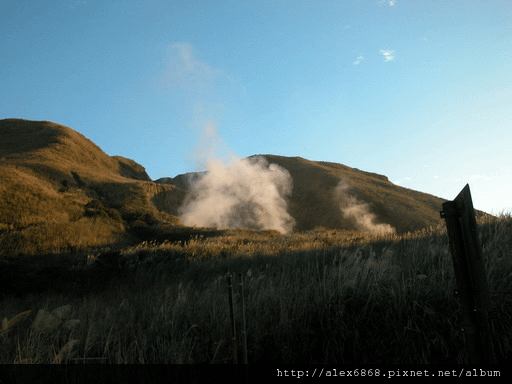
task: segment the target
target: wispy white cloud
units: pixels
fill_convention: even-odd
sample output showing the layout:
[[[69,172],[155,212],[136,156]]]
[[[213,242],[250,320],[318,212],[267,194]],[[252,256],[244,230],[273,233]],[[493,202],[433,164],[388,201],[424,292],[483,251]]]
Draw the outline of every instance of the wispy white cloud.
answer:
[[[395,58],[395,51],[393,50],[385,50],[381,49],[380,52],[381,55],[383,55],[384,59],[385,62],[389,62],[394,60]]]
[[[167,54],[164,72],[162,74],[160,83],[164,87],[171,90],[180,89],[196,94],[201,93],[210,88],[217,77],[222,74],[222,71],[213,68],[204,62],[198,59],[193,48],[189,43],[184,42],[172,43],[167,48]]]
[[[356,60],[353,63],[353,65],[358,65],[364,60],[364,56],[360,55],[361,56],[358,56]]]

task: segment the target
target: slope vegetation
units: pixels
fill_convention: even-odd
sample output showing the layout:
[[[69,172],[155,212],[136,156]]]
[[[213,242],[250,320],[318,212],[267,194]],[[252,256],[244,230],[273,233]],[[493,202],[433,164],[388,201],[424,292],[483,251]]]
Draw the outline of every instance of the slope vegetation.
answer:
[[[412,231],[441,223],[439,212],[444,200],[435,196],[401,187],[390,182],[386,176],[368,172],[335,163],[311,161],[298,157],[288,157],[265,155],[264,157],[271,163],[275,163],[287,169],[293,178],[293,192],[289,204],[290,212],[297,222],[297,229],[302,230],[321,226],[329,228],[342,228],[371,229],[372,225],[387,224],[395,228],[398,233]]]
[[[31,121],[16,119],[0,120],[0,213],[0,252],[40,253],[69,251],[92,246],[104,246],[130,240],[140,232],[157,223],[177,223],[175,208],[178,201],[182,199],[181,192],[172,186],[153,183],[142,166],[132,160],[117,156],[108,156],[94,143],[70,128],[46,121]]]

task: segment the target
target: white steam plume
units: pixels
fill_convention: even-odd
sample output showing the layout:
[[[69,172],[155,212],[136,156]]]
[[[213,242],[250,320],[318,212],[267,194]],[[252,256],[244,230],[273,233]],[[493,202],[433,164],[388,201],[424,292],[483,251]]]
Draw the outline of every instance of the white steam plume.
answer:
[[[214,226],[222,228],[238,228],[273,229],[283,233],[291,232],[295,223],[287,211],[287,198],[291,193],[293,184],[291,176],[287,170],[275,164],[269,164],[264,157],[256,157],[241,159],[226,145],[216,132],[216,124],[210,120],[204,127],[195,155],[197,163],[202,167],[206,166],[209,171],[189,179],[189,188],[183,204],[178,211],[180,221],[184,224],[190,226]]]
[[[292,192],[292,178],[287,170],[275,164],[269,164],[262,156],[253,158],[238,159],[227,165],[216,159],[210,159],[208,163],[208,172],[191,184],[183,205],[179,210],[179,216],[182,223],[189,226],[216,226],[222,228],[240,228],[273,229],[285,234],[293,229],[294,219],[288,214],[286,198]]]
[[[370,210],[368,204],[360,201],[352,195],[350,195],[348,191],[351,187],[345,182],[341,181],[336,188],[335,193],[339,202],[339,207],[344,218],[352,221],[358,230],[378,234],[391,234],[395,233],[395,229],[390,224],[375,224],[376,217]]]

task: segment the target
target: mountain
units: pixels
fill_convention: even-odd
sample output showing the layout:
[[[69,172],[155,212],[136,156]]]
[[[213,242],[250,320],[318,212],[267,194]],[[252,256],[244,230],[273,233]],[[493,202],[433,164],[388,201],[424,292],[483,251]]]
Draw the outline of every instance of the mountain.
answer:
[[[0,255],[22,253],[33,254],[66,252],[93,247],[117,246],[156,238],[163,239],[185,230],[178,217],[180,209],[191,195],[190,185],[205,178],[209,172],[197,172],[151,181],[143,166],[130,159],[107,155],[94,143],[69,127],[46,121],[32,121],[17,119],[0,119]],[[395,185],[385,176],[363,171],[340,164],[309,160],[299,157],[287,157],[271,155],[259,155],[246,158],[248,162],[263,160],[269,170],[274,163],[289,176],[292,187],[286,199],[286,214],[294,224],[293,231],[301,231],[319,228],[336,228],[389,233],[405,233],[441,223],[439,213],[443,199]],[[242,214],[251,219],[256,205],[251,202],[240,205]],[[256,177],[243,181],[247,184],[262,184],[262,180]],[[268,185],[258,190],[264,194],[268,192]],[[199,216],[205,215],[205,211],[199,210]]]
[[[287,157],[272,155],[255,155],[250,158],[263,157],[268,164],[276,164],[289,172],[293,181],[293,189],[288,201],[288,211],[295,221],[294,231],[312,230],[319,227],[384,231],[390,226],[398,233],[412,231],[441,223],[439,212],[442,204],[446,200],[430,195],[398,186],[390,182],[386,176],[363,171],[340,164],[309,160],[299,157]],[[189,188],[192,180],[199,180],[205,173],[189,173],[166,179],[159,182],[171,183],[186,193]]]
[[[134,238],[140,232],[157,223],[177,224],[177,207],[183,199],[183,192],[171,185],[160,184],[151,181],[144,168],[133,160],[118,156],[108,156],[94,143],[70,128],[47,121],[32,121],[17,119],[0,119],[0,229],[0,249],[16,253],[16,249],[31,253],[38,253],[56,249],[64,251],[93,246],[103,246]]]

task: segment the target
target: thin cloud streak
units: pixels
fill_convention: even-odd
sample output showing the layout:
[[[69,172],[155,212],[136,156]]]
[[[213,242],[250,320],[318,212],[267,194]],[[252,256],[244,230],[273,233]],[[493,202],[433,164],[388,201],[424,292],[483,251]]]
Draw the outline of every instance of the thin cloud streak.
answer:
[[[356,60],[353,63],[353,65],[358,65],[364,60],[364,56],[360,55],[361,56],[358,56]]]
[[[383,5],[387,5],[391,7],[395,6],[396,4],[396,0],[380,0],[378,3],[378,5],[383,6]]]

